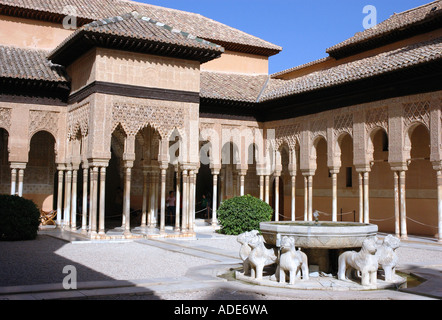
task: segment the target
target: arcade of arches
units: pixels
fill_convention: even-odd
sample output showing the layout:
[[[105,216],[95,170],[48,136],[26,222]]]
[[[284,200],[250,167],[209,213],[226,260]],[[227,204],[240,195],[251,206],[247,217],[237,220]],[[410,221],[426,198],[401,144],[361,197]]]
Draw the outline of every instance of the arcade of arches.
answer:
[[[29,131],[25,155],[18,161],[10,161],[15,151],[8,128],[0,129],[0,192],[15,194],[34,200],[43,211],[57,210],[57,225],[69,230],[77,230],[96,238],[106,238],[115,230],[121,230],[125,237],[155,234],[166,235],[166,226],[172,225],[175,237],[194,234],[195,218],[206,218],[216,227],[216,210],[222,200],[235,196],[250,194],[270,203],[275,210],[274,221],[312,220],[314,211],[319,212],[321,220],[371,222],[379,225],[380,231],[394,233],[404,238],[409,234],[441,237],[438,232],[441,222],[441,162],[431,160],[442,141],[440,95],[437,99],[434,94],[424,94],[352,107],[289,120],[265,123],[202,118],[197,122],[190,120],[191,112],[185,111],[180,103],[168,111],[188,121],[170,125],[162,107],[164,123],[154,123],[151,118],[126,119],[118,111],[120,104],[114,103],[112,119],[108,118],[109,136],[94,137],[108,143],[102,158],[90,158],[89,148],[93,146],[94,132],[74,117],[67,117],[69,138],[64,143],[63,132],[52,133],[44,129],[48,117],[57,122],[66,114],[46,112],[36,119],[47,119],[35,124],[36,130]],[[175,191],[177,205],[173,214],[166,205],[166,199],[170,191]],[[209,199],[210,210],[204,210],[200,204],[203,195]],[[83,104],[69,112],[81,114],[77,108],[88,108],[89,104]],[[139,105],[125,104],[126,108],[134,108],[135,113]],[[198,128],[193,128],[191,123],[197,123]],[[225,132],[231,133],[226,140]],[[61,155],[65,150],[64,162]]]

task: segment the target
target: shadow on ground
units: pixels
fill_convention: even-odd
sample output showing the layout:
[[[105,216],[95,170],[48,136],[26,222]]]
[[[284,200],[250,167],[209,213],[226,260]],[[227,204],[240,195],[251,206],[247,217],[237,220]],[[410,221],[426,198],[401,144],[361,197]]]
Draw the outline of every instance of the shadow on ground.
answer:
[[[35,285],[54,284],[62,285],[64,278],[71,275],[71,273],[63,273],[63,269],[67,266],[73,266],[76,270],[78,283],[97,281],[113,281],[117,280],[83,265],[60,256],[57,252],[67,243],[64,241],[44,235],[38,235],[37,239],[30,241],[4,242],[0,241],[0,287],[25,286]],[[119,280],[119,286],[133,286],[132,282]],[[152,292],[152,298],[156,297]]]

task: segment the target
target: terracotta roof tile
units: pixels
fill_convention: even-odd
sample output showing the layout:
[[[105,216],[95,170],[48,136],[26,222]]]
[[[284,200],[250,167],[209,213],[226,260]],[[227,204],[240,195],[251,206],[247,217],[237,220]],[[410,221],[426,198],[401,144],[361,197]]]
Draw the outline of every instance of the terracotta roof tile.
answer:
[[[377,55],[344,64],[333,67],[328,69],[315,72],[290,80],[273,81],[271,86],[267,86],[260,101],[264,101],[311,91],[334,86],[375,76],[399,70],[442,59],[442,37],[433,40],[416,44],[390,51],[381,53]]]
[[[200,97],[205,98],[246,102],[254,103],[258,101],[260,95],[269,77],[266,75],[254,75],[240,74],[219,72],[201,71],[201,86]]]
[[[136,11],[143,15],[171,26],[178,29],[191,33],[198,37],[214,42],[219,41],[224,47],[224,43],[243,45],[249,47],[257,48],[257,52],[265,53],[271,55],[281,52],[282,48],[271,43],[221,23],[205,17],[199,14],[145,4],[133,1],[113,0],[59,0],[55,1],[49,0],[0,0],[0,13],[1,11],[1,5],[30,10],[35,10],[62,15],[66,15],[66,6],[74,6],[77,11],[77,16],[92,21],[120,15],[129,12]]]
[[[407,29],[418,26],[423,23],[433,21],[437,19],[440,28],[440,20],[442,16],[442,0],[437,0],[422,6],[405,11],[401,13],[395,14],[386,20],[371,28],[357,33],[352,37],[327,49],[326,52],[333,56],[340,51],[359,44],[372,40],[385,37],[388,34],[392,32],[402,32]]]
[[[43,50],[27,49],[19,48],[8,46],[0,46],[0,78],[20,79],[44,81],[59,82],[67,83],[68,81],[65,75],[64,70],[61,66],[53,65],[46,57],[48,52]]]
[[[49,55],[49,59],[60,64],[66,65],[85,52],[94,46],[118,49],[123,50],[176,57],[204,62],[211,60],[220,56],[224,49],[220,46],[177,29],[171,27],[161,22],[156,21],[148,17],[143,16],[136,12],[133,12],[110,18],[102,19],[92,22],[81,27],[73,33],[52,51]]]

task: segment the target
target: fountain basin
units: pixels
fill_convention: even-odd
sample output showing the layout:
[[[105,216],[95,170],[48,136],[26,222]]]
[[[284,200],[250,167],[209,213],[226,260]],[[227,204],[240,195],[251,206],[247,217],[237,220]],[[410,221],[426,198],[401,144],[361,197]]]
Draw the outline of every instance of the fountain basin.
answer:
[[[378,229],[378,225],[348,222],[264,222],[260,224],[261,232],[266,242],[271,245],[276,245],[277,234],[284,236],[291,236],[295,238],[296,247],[307,249],[346,249],[361,248],[364,240],[368,237],[377,235]]]

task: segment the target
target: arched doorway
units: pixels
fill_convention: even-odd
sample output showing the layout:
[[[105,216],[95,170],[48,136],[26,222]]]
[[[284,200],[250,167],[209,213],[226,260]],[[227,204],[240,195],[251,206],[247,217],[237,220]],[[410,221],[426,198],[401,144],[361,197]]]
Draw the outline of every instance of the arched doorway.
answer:
[[[387,133],[384,128],[379,127],[373,130],[370,135],[368,152],[371,152],[372,165],[370,175],[370,188],[371,192],[370,203],[370,221],[378,225],[380,231],[385,232],[394,233],[395,231],[394,193],[394,174],[388,161],[389,157],[389,141]]]
[[[354,166],[353,155],[353,140],[350,134],[345,133],[339,137],[338,144],[340,151],[341,168],[337,178],[337,187],[338,191],[337,200],[337,221],[343,221],[354,222],[358,221],[356,215],[358,207],[358,176]]]
[[[437,232],[438,219],[437,204],[437,196],[436,171],[434,170],[430,161],[430,135],[428,130],[424,125],[420,124],[410,128],[409,133],[411,149],[408,170],[406,173],[406,197],[407,219],[407,228],[409,234],[419,235],[434,236]]]
[[[327,163],[327,142],[324,137],[320,136],[315,140],[314,145],[314,149],[316,161],[316,170],[315,174],[313,178],[313,194],[311,195],[313,198],[313,205],[312,210],[313,212],[317,211],[321,212],[320,220],[326,221],[331,219],[332,208],[331,195],[332,184],[328,166]]]
[[[23,196],[34,201],[41,210],[50,211],[55,208],[56,199],[54,199],[54,183],[57,174],[55,160],[55,139],[52,134],[46,131],[39,131],[33,135],[30,141],[29,157],[24,176]]]

